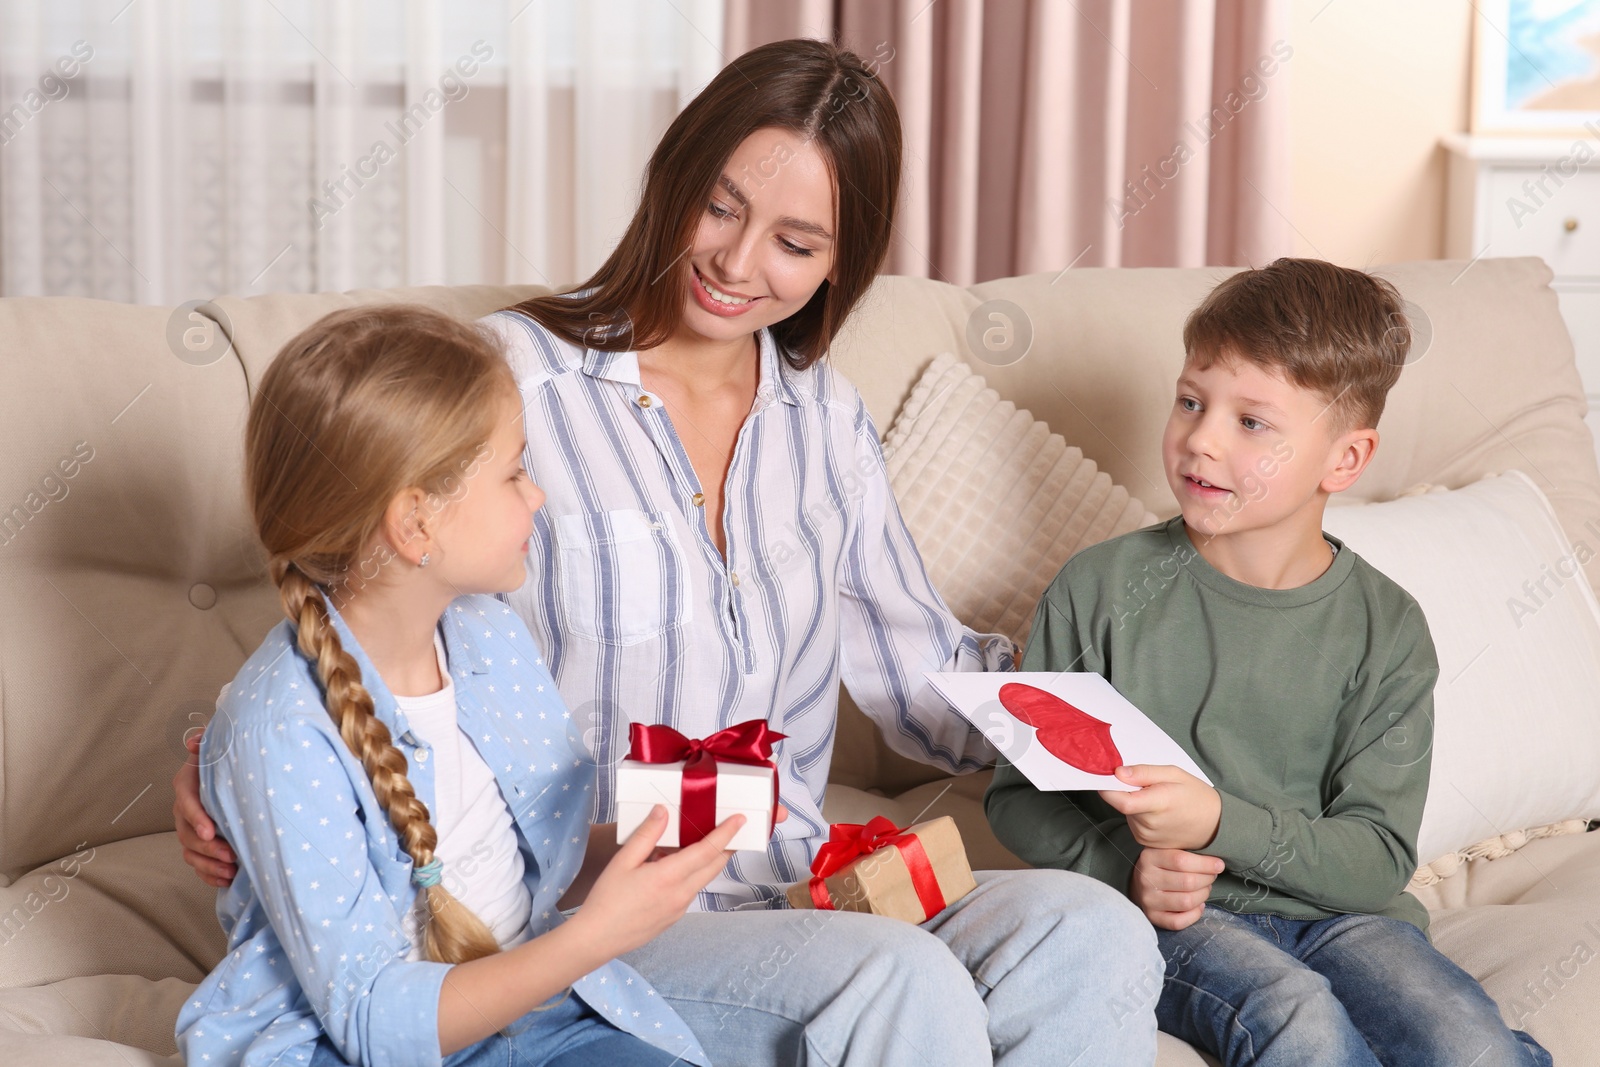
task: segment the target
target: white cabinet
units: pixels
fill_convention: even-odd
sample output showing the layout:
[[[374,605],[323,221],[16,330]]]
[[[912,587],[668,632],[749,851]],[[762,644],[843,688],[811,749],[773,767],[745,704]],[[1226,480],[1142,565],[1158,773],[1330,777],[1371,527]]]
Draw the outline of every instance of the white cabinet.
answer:
[[[1600,443],[1600,139],[1492,138],[1455,134],[1442,139],[1449,156],[1445,241],[1445,257],[1468,260],[1480,257],[1540,256],[1556,275],[1552,283],[1576,350],[1577,362],[1589,400],[1589,426]]]

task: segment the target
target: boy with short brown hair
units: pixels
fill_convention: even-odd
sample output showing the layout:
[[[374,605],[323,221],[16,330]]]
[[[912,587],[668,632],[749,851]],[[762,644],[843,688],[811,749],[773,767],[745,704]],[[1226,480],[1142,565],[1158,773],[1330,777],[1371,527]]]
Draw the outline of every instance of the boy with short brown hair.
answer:
[[[1377,421],[1407,358],[1410,333],[1400,296],[1390,284],[1361,272],[1314,260],[1280,259],[1266,268],[1234,273],[1211,292],[1184,324],[1185,358],[1163,440],[1163,466],[1182,513],[1163,523],[1090,547],[1069,560],[1041,601],[1020,670],[1099,672],[1183,746],[1216,785],[1169,766],[1119,767],[1116,776],[1136,792],[1043,793],[1003,761],[985,798],[999,840],[1029,863],[1090,874],[1127,893],[1155,925],[1168,970],[1156,1005],[1159,1026],[1233,1064],[1550,1064],[1549,1054],[1527,1035],[1509,1030],[1478,982],[1433,948],[1426,937],[1427,911],[1404,890],[1416,864],[1416,840],[1428,784],[1436,658],[1425,619],[1411,596],[1320,528],[1328,497],[1355,484],[1378,446]]]

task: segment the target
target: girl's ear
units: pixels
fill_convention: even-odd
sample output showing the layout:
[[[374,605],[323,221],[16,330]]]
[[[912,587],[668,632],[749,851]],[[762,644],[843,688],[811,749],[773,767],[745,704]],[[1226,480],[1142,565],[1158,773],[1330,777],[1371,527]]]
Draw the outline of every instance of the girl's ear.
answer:
[[[414,564],[429,547],[431,533],[423,521],[427,496],[418,488],[411,487],[398,492],[385,510],[382,533],[396,554]]]

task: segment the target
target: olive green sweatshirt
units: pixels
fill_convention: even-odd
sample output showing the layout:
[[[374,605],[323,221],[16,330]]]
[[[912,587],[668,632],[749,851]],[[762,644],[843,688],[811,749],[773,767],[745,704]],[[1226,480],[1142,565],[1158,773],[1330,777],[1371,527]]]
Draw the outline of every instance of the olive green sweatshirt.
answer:
[[[1232,910],[1313,920],[1343,913],[1384,914],[1427,928],[1427,911],[1404,889],[1416,866],[1416,841],[1429,779],[1436,656],[1425,619],[1411,596],[1340,543],[1328,571],[1302,587],[1274,590],[1245,585],[1215,570],[1193,547],[1180,517],[1087,548],[1070,559],[1039,603],[1021,671],[1092,671],[1100,674],[1180,744],[1211,779],[1221,796],[1221,817],[1214,841],[1196,851],[1225,860],[1208,902]],[[1125,892],[1140,849],[1123,817],[1092,792],[1042,792],[1003,759],[985,798],[987,815],[1001,843],[1030,864],[1086,873]]]

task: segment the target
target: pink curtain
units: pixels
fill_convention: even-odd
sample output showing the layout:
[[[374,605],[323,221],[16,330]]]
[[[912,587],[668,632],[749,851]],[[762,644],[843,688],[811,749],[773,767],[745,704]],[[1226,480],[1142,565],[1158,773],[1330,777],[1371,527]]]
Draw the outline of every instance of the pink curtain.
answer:
[[[838,40],[879,67],[899,105],[907,141],[899,232],[888,270],[967,285],[984,279],[1082,266],[1260,265],[1293,251],[1289,204],[1288,79],[1292,62],[1284,0],[727,0],[724,49],[729,59],[761,43],[799,35]]]

